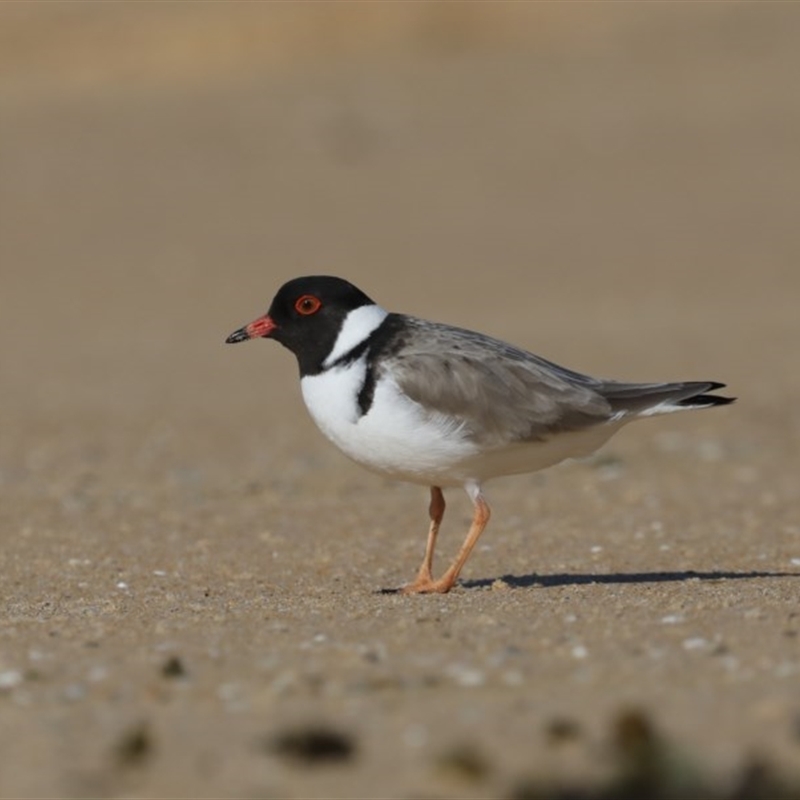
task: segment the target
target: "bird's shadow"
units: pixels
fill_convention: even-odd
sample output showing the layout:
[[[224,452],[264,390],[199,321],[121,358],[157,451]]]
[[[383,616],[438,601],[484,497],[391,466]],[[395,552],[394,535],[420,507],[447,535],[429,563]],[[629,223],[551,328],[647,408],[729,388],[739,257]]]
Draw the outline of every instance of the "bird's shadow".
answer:
[[[478,589],[490,587],[499,580],[511,588],[529,588],[535,586],[550,588],[591,584],[639,584],[677,582],[693,580],[707,581],[742,580],[764,578],[800,577],[800,572],[744,571],[705,571],[685,570],[683,571],[670,571],[619,573],[560,573],[544,575],[534,573],[523,575],[504,575],[497,578],[485,578],[463,581],[460,585],[467,589]]]
[[[676,582],[693,580],[706,581],[741,580],[764,578],[780,578],[789,577],[800,578],[800,572],[742,571],[704,571],[686,570],[684,571],[670,571],[627,573],[559,573],[547,575],[536,574],[516,575],[507,574],[493,578],[487,578],[459,581],[457,585],[466,590],[484,589],[494,586],[499,581],[508,588],[521,589],[537,586],[547,588],[596,584],[639,584]],[[378,589],[375,594],[400,594],[403,587]]]

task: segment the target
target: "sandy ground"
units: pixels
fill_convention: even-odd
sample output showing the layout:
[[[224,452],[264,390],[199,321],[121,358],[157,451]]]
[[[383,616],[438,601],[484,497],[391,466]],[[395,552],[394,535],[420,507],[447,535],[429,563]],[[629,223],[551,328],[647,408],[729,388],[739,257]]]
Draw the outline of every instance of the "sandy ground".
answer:
[[[295,61],[266,4],[248,13],[266,15],[208,61],[167,34],[194,29],[191,5],[120,5],[6,4],[0,97],[0,426],[2,617],[0,624],[0,794],[5,797],[511,797],[525,781],[603,781],[611,770],[613,721],[630,709],[646,715],[673,746],[724,788],[755,757],[787,775],[800,775],[800,313],[800,99],[800,13],[792,4],[629,6],[536,15],[510,6],[464,25],[442,15],[366,47],[352,33],[322,55],[310,37]],[[378,593],[412,578],[425,546],[427,491],[371,476],[333,451],[305,416],[292,356],[271,342],[224,347],[225,335],[262,312],[284,279],[313,271],[347,276],[388,307],[484,330],[586,372],[632,380],[711,379],[726,381],[740,402],[728,408],[643,422],[619,434],[594,460],[488,485],[494,516],[458,587],[446,597],[406,597]],[[469,522],[467,497],[451,491],[438,561],[451,557]],[[284,43],[281,58],[265,58],[258,31]],[[102,42],[101,59],[87,70],[86,42]],[[152,23],[159,7],[172,27]]]

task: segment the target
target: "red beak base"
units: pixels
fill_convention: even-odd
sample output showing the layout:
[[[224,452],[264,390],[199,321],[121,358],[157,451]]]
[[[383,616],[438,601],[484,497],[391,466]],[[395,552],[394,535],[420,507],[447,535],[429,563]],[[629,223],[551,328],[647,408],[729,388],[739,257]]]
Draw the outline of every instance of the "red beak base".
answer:
[[[267,314],[255,320],[249,324],[235,331],[226,339],[226,343],[236,343],[254,338],[268,338],[276,327],[275,323]]]

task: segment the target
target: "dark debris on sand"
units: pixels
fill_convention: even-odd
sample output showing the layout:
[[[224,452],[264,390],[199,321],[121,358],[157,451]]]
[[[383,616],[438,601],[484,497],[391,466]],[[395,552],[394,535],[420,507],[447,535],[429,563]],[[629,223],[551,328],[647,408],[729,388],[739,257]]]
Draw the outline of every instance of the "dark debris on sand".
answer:
[[[322,726],[310,726],[285,731],[269,738],[266,744],[268,751],[295,762],[311,765],[342,763],[349,761],[356,755],[356,745],[354,740],[349,734]]]
[[[615,766],[614,775],[606,782],[593,786],[563,783],[547,783],[525,778],[516,784],[508,795],[508,800],[800,800],[800,785],[788,783],[763,761],[755,760],[745,765],[740,775],[727,786],[721,787],[702,773],[696,765],[659,735],[648,716],[640,710],[629,710],[619,714],[612,726],[612,756]]]

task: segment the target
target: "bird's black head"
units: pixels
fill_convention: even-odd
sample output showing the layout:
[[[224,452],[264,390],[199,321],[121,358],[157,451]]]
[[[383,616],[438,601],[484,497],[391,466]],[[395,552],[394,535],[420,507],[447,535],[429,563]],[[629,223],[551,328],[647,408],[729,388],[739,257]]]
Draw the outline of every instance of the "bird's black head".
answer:
[[[294,353],[297,358],[302,376],[319,372],[325,359],[332,350],[344,320],[348,313],[357,308],[375,304],[367,295],[346,280],[330,276],[307,276],[294,279],[283,285],[274,298],[266,315],[239,329],[228,337],[227,342],[234,343],[257,337],[275,339]]]

